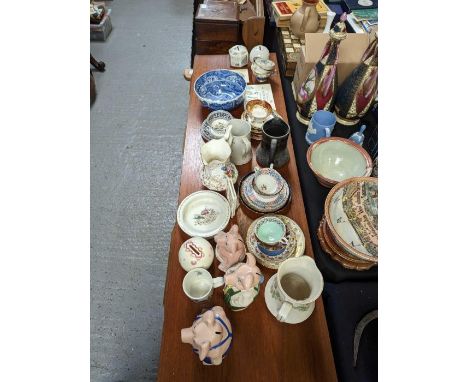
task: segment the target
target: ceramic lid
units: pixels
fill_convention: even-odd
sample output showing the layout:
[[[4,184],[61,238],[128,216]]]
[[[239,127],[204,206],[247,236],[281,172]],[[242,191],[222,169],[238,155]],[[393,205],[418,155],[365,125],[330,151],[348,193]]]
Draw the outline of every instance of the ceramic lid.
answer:
[[[274,62],[271,60],[260,57],[256,57],[255,59],[254,57],[254,63],[260,67],[262,69],[268,72],[274,70],[275,66],[276,66]]]
[[[211,265],[213,261],[214,257],[214,252],[213,248],[209,242],[205,239],[200,237],[193,237],[184,242],[180,248],[179,253],[179,262],[182,267],[185,271],[188,271],[195,268],[201,268],[208,269]]]
[[[248,51],[246,47],[242,45],[235,45],[229,49],[229,54],[235,56],[243,56],[248,54]]]

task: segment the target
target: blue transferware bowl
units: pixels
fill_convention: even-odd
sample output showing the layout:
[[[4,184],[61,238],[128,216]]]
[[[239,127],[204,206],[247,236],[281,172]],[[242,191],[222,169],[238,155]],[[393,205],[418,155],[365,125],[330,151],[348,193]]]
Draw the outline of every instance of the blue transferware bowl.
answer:
[[[246,83],[243,77],[239,74],[229,70],[219,69],[206,72],[196,79],[194,86],[194,91],[202,104],[204,106],[214,110],[231,110],[236,108],[243,103],[246,87]]]

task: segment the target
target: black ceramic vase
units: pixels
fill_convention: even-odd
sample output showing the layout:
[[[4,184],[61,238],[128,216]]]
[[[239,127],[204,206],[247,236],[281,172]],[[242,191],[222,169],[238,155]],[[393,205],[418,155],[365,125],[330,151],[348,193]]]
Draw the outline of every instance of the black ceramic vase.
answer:
[[[258,164],[263,167],[269,167],[272,162],[275,168],[281,167],[288,163],[290,158],[287,146],[287,143],[290,131],[288,124],[278,117],[276,117],[266,122],[265,122],[262,128],[262,141],[256,152],[256,159]]]

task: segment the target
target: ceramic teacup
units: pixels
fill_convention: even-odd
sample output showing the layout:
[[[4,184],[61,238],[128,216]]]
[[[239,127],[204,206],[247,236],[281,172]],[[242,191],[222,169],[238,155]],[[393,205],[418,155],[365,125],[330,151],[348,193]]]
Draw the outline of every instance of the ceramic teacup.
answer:
[[[319,110],[314,113],[309,123],[305,138],[308,144],[311,144],[319,139],[326,137],[330,137],[336,123],[336,116],[332,113],[328,111],[323,110]]]
[[[260,125],[264,123],[267,119],[271,117],[273,110],[272,106],[266,101],[257,99],[248,102],[245,106],[246,113],[248,118],[253,124]]]
[[[324,283],[322,275],[312,258],[308,256],[302,256],[295,258],[291,258],[282,262],[278,270],[277,274],[273,276],[272,281],[269,285],[270,290],[265,293],[265,296],[268,308],[278,321],[290,323],[298,323],[303,321],[311,315],[315,306],[315,300],[318,299],[322,292]]]
[[[255,228],[255,236],[263,243],[271,246],[280,243],[284,244],[287,243],[286,232],[286,227],[282,220],[276,217],[272,216],[265,216],[259,220]]]
[[[256,191],[261,194],[269,196],[275,195],[279,193],[282,189],[284,185],[284,180],[278,172],[271,167],[269,168],[262,168],[256,167],[253,182],[253,186]]]
[[[224,285],[224,278],[222,277],[213,278],[207,270],[203,268],[196,268],[189,271],[184,278],[182,284],[183,290],[189,299],[195,302],[200,302],[205,301],[209,299],[213,293],[213,289]]]

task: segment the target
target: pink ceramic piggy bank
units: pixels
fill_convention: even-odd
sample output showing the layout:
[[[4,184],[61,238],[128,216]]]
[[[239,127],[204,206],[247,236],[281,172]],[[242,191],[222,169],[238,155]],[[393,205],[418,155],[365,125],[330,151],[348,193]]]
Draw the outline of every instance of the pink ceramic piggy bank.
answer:
[[[251,253],[246,253],[247,259],[246,263],[239,263],[232,267],[227,270],[224,277],[225,285],[233,286],[240,290],[247,290],[259,284],[260,280],[264,278],[263,277],[260,270],[256,265],[255,257]]]
[[[188,343],[192,345],[193,349],[199,356],[204,365],[220,365],[223,359],[230,348],[232,340],[232,327],[223,309],[219,305],[212,308],[197,316],[191,327],[182,329],[181,332],[181,339],[183,343]]]
[[[216,256],[220,263],[218,268],[224,272],[230,267],[235,264],[243,260],[245,256],[245,246],[241,236],[238,232],[238,225],[233,225],[231,229],[227,233],[221,232],[214,236],[214,239],[216,243]]]

